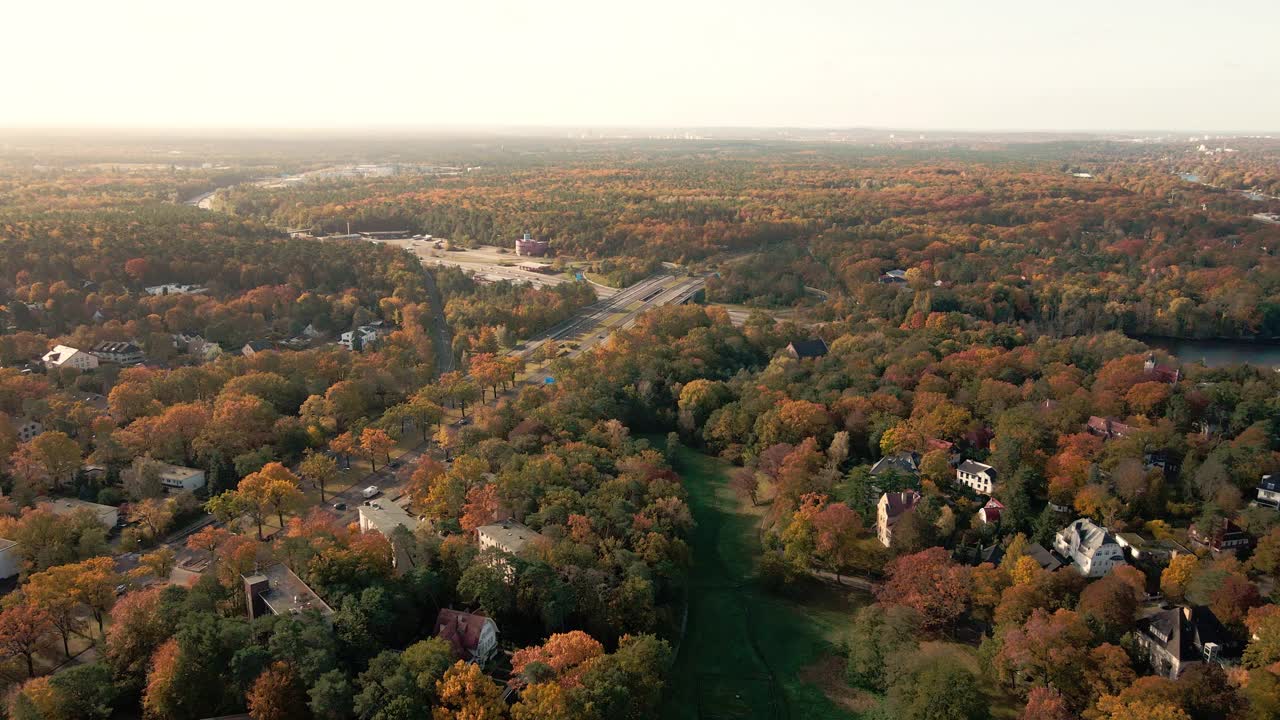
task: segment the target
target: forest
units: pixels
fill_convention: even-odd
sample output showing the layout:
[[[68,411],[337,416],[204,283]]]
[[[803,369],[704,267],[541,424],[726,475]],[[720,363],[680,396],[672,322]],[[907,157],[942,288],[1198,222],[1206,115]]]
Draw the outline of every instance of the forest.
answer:
[[[226,167],[179,171],[132,145],[99,147],[85,163],[51,152],[40,170],[11,154],[0,167],[0,547],[14,568],[0,601],[0,711],[16,720],[134,717],[181,720],[244,713],[255,720],[545,720],[807,716],[864,720],[1264,720],[1280,713],[1280,511],[1280,374],[1253,364],[1210,367],[1154,351],[1135,336],[1273,339],[1280,329],[1275,226],[1249,217],[1278,206],[1238,192],[1275,192],[1274,146],[1245,140],[1237,153],[1093,142],[903,148],[714,143],[522,141],[502,150],[463,143],[405,143],[399,157],[467,168],[458,175],[403,174],[266,187],[252,178],[351,162],[349,145],[191,145],[192,155]],[[393,245],[323,234],[403,228],[467,244],[510,245],[522,231],[549,239],[556,258],[623,285],[661,271],[706,276],[706,302],[651,309],[577,354],[533,339],[598,301],[586,281],[546,286],[486,281],[460,267],[428,267]],[[738,598],[751,622],[741,629],[705,606],[711,594]],[[746,538],[740,570],[699,564],[725,561],[728,521]],[[255,594],[267,576],[298,583],[286,598]],[[747,660],[719,676],[686,658]],[[168,485],[174,467],[201,473],[197,488]],[[129,344],[141,360],[118,362],[102,343]],[[219,186],[212,211],[182,203]],[[389,148],[370,142],[361,160],[384,161]],[[90,364],[66,364],[67,349],[94,355]]]

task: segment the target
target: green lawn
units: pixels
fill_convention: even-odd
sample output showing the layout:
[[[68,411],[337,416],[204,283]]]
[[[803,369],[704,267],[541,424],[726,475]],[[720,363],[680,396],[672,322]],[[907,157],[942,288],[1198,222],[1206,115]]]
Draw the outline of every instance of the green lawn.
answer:
[[[727,463],[682,447],[675,460],[689,492],[691,509],[697,524],[692,540],[694,566],[691,573],[688,623],[671,676],[663,716],[671,720],[737,718],[817,720],[858,717],[850,707],[839,705],[814,683],[826,677],[825,687],[855,706],[858,694],[844,688],[838,678],[839,660],[833,656],[856,607],[869,600],[865,597],[816,583],[806,585],[784,598],[763,592],[750,580],[759,554],[758,515],[743,508],[727,486]]]

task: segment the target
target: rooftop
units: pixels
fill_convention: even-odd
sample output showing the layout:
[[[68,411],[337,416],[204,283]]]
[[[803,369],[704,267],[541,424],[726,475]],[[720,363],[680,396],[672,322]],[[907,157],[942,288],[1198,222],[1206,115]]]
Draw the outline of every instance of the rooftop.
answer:
[[[258,596],[273,613],[279,615],[300,613],[312,609],[319,611],[323,615],[331,615],[333,611],[312,589],[287,567],[280,562],[259,570],[253,575],[244,576],[249,585],[264,578],[268,581],[268,588]]]
[[[370,500],[358,508],[362,524],[366,524],[384,535],[389,537],[396,527],[402,525],[411,532],[421,523],[419,518],[411,514],[400,505],[386,500]]]
[[[992,466],[979,462],[971,460],[964,460],[957,468],[958,471],[974,474],[986,473],[993,474],[994,469]]]
[[[113,506],[99,504],[72,498],[37,498],[36,503],[37,507],[48,510],[56,515],[69,515],[79,510],[86,509],[90,510],[104,520],[112,515],[118,515],[119,509]]]
[[[793,341],[789,346],[793,353],[799,358],[814,358],[826,355],[829,349],[825,341],[819,337],[813,339]]]
[[[538,533],[520,523],[513,520],[506,520],[502,522],[478,527],[477,534],[489,538],[493,543],[506,548],[510,548],[513,552],[517,552],[529,542],[542,536]]]

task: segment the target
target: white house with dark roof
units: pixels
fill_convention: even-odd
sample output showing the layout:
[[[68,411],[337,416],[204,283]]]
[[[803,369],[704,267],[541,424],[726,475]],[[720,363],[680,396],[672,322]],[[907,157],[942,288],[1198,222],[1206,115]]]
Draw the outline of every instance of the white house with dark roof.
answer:
[[[144,351],[134,342],[104,341],[96,344],[90,352],[102,362],[112,363],[122,365],[132,365],[140,363],[146,359]]]
[[[989,495],[993,492],[997,472],[992,466],[972,460],[966,460],[956,467],[956,476],[957,482],[972,489],[977,493]]]
[[[1280,509],[1280,476],[1270,475],[1271,474],[1262,476],[1257,488],[1256,497],[1253,504],[1258,506],[1276,509]]]
[[[1208,662],[1220,663],[1226,658],[1236,656],[1238,647],[1228,632],[1208,607],[1184,606],[1169,609],[1139,620],[1134,635],[1137,645],[1145,650],[1154,670],[1158,673],[1174,679],[1190,665]]]
[[[1079,518],[1055,535],[1054,550],[1072,563],[1085,577],[1096,578],[1104,576],[1114,567],[1126,564],[1122,547],[1110,532],[1086,518]]]

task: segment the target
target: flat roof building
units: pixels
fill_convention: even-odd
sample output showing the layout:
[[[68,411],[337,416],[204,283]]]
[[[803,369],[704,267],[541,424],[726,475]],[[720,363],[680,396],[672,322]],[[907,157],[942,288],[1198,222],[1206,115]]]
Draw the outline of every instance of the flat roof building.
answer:
[[[167,490],[180,491],[193,491],[206,485],[206,476],[204,471],[200,469],[165,464],[160,471],[159,475],[161,483]]]
[[[334,611],[304,582],[283,563],[275,563],[253,574],[243,576],[249,617],[252,620],[268,614],[283,615],[299,614],[313,609],[323,616],[331,616]]]
[[[543,538],[540,534],[513,520],[507,520],[497,523],[478,527],[476,531],[479,544],[481,549],[494,548],[510,554],[516,554],[531,542]]]
[[[531,234],[526,232],[522,238],[516,240],[515,244],[516,254],[519,256],[532,256],[537,257],[546,255],[549,249],[549,241],[534,239]]]
[[[119,517],[119,508],[112,506],[99,504],[72,498],[37,498],[36,506],[60,516],[66,516],[71,515],[81,510],[88,510],[94,513],[105,528],[110,529],[117,525]]]

